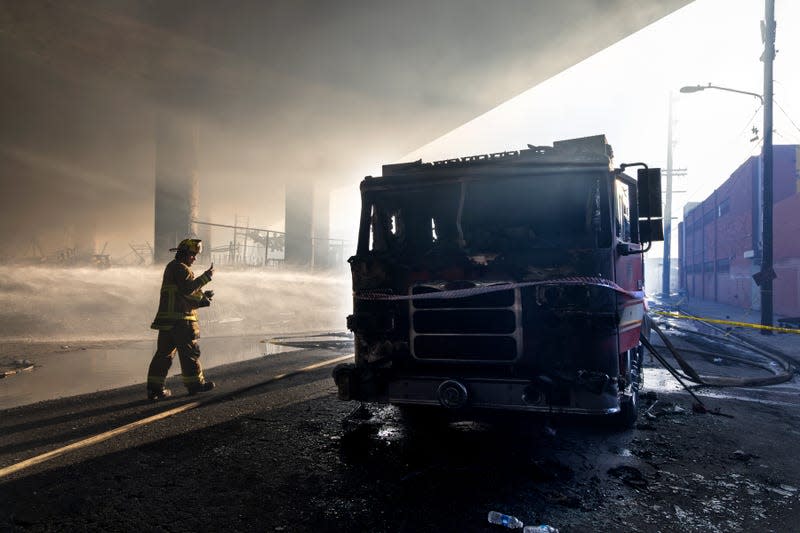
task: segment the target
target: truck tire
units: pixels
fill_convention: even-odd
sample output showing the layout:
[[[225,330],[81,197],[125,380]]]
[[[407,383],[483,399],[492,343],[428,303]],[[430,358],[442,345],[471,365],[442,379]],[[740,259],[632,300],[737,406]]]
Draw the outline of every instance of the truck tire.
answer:
[[[639,398],[638,400],[639,389],[642,384],[642,376],[643,346],[641,345],[629,352],[631,357],[630,379],[632,380],[632,394],[628,397],[624,397],[620,403],[620,411],[616,416],[615,425],[624,429],[630,429],[635,426],[638,416]]]
[[[638,416],[638,391],[634,391],[632,395],[623,399],[620,405],[620,412],[615,415],[615,425],[621,429],[631,429],[635,426]]]

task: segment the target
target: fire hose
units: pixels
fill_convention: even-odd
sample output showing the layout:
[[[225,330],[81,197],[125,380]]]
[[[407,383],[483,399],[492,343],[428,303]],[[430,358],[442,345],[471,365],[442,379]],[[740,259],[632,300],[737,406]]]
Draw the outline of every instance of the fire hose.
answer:
[[[693,398],[696,402],[695,410],[705,413],[722,414],[717,411],[710,411],[684,381],[692,382],[701,385],[715,387],[748,387],[772,385],[789,381],[794,374],[795,366],[789,358],[781,354],[773,353],[758,347],[742,339],[736,338],[742,345],[782,368],[779,372],[770,365],[761,365],[753,361],[727,354],[713,354],[709,352],[699,352],[695,350],[683,350],[689,352],[693,352],[730,358],[738,362],[768,370],[774,374],[773,376],[752,378],[711,376],[701,376],[686,360],[653,319],[646,315],[644,319],[652,329],[656,332],[685,374],[681,375],[664,357],[655,347],[645,335],[640,335],[641,342],[648,350],[676,379]]]

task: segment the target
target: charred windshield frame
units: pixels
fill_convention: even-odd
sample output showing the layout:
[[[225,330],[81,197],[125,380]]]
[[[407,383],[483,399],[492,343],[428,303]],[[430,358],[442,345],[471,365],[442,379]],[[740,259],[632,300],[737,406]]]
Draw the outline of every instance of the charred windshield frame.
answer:
[[[611,185],[609,172],[585,171],[561,174],[557,172],[528,176],[506,176],[491,180],[463,177],[435,183],[389,189],[365,191],[359,241],[359,253],[396,253],[404,255],[419,255],[438,249],[463,251],[468,254],[510,254],[545,248],[594,249],[611,247]]]

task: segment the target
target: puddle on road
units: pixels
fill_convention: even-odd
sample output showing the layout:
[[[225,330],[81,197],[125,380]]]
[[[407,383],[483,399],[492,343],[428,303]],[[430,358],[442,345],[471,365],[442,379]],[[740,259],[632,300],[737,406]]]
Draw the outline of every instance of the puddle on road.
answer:
[[[796,377],[792,381],[780,384],[758,387],[751,387],[701,388],[692,390],[699,396],[703,398],[712,398],[718,400],[735,400],[780,406],[800,406],[800,384]],[[644,368],[644,385],[642,390],[660,392],[678,392],[684,390],[678,381],[664,368],[648,368]],[[695,385],[687,382],[689,386]]]
[[[644,369],[644,382],[642,390],[651,390],[657,392],[674,392],[684,389],[681,385],[669,371],[663,368],[652,368],[648,367]]]
[[[631,457],[634,455],[630,449],[622,447],[612,446],[609,450],[611,453],[619,457]]]
[[[146,341],[121,342],[119,346],[83,349],[53,353],[31,358],[36,365],[33,371],[19,373],[0,380],[0,410],[62,397],[66,397],[144,383],[148,365],[157,345],[154,339]],[[217,337],[201,338],[200,343],[202,352],[201,361],[205,369],[213,367],[301,349],[296,347],[280,346],[265,342],[265,336],[245,336],[241,337]],[[181,373],[177,354],[170,370],[170,376]]]
[[[377,438],[384,441],[388,443],[400,441],[405,435],[403,428],[399,426],[386,425],[379,428],[377,432]]]
[[[796,383],[792,390],[789,391],[777,389],[772,387],[764,387],[760,389],[746,388],[733,388],[703,391],[700,395],[704,397],[723,400],[727,400],[731,399],[746,402],[785,407],[796,407],[800,406],[800,390]]]

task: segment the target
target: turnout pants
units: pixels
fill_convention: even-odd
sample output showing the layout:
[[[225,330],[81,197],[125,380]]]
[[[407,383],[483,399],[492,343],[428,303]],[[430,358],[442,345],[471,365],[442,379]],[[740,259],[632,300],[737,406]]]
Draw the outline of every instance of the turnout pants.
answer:
[[[201,364],[198,360],[201,354],[197,340],[199,336],[199,327],[196,321],[177,321],[170,330],[159,330],[156,350],[149,367],[147,381],[148,390],[160,391],[164,386],[167,375],[176,351],[179,357],[183,382],[188,390],[205,382]]]

